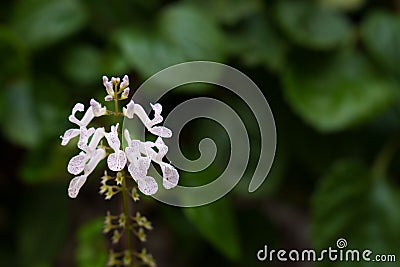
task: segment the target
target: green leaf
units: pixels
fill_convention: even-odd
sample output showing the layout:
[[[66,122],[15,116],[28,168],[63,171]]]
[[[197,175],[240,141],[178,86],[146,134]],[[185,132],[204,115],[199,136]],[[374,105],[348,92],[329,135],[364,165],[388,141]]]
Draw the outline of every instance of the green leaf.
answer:
[[[252,18],[243,23],[242,28],[236,31],[231,37],[232,39],[228,45],[232,48],[234,54],[239,56],[247,66],[255,66],[261,64],[274,71],[278,71],[282,70],[286,61],[286,56],[288,49],[287,45],[274,29],[269,21],[264,16],[253,16]]]
[[[16,81],[8,85],[3,93],[4,97],[3,109],[5,113],[4,116],[2,129],[9,140],[19,145],[27,147],[32,147],[37,146],[40,141],[40,129],[36,111],[34,107],[34,102],[30,85],[25,81]]]
[[[367,50],[379,64],[398,75],[400,74],[400,69],[398,65],[400,61],[400,53],[399,49],[400,45],[400,19],[398,15],[394,13],[390,13],[386,11],[375,11],[367,15],[361,26],[361,38]]]
[[[345,51],[329,57],[322,55],[311,55],[303,54],[291,60],[292,64],[286,71],[283,76],[285,96],[287,100],[297,114],[313,126],[322,131],[335,131],[344,129],[363,122],[378,114],[385,109],[389,107],[392,102],[394,95],[394,89],[391,82],[386,78],[380,75],[363,55],[355,51]]]
[[[219,60],[224,53],[224,48],[222,44],[223,39],[221,34],[214,21],[209,18],[206,13],[201,12],[194,8],[183,5],[175,5],[165,9],[161,15],[158,24],[160,35],[168,42],[173,45],[176,49],[180,50],[185,57],[190,60],[206,60],[208,59]]]
[[[315,49],[330,49],[350,43],[353,38],[353,31],[350,24],[347,20],[345,16],[330,9],[327,9],[312,3],[306,1],[288,0],[277,1],[276,9],[275,10],[277,22],[288,37],[298,44],[307,47]]]
[[[374,177],[366,166],[356,161],[344,161],[336,164],[321,181],[312,199],[312,234],[314,243],[318,249],[336,248],[336,241],[340,238],[346,238],[348,245],[346,249],[357,249],[361,251],[369,248],[373,253],[371,259],[377,254],[396,254],[397,260],[400,255],[398,248],[398,243],[400,239],[400,231],[398,227],[400,223],[400,214],[398,210],[400,203],[399,192],[382,177]],[[344,267],[353,266],[361,266],[359,262],[322,262],[320,266]],[[373,263],[363,262],[362,267],[377,266]],[[397,266],[397,263],[385,263],[385,266]]]
[[[364,0],[319,0],[317,1],[321,3],[321,5],[334,9],[347,11],[348,10],[356,10],[360,8],[364,5],[366,1]]]
[[[240,256],[240,246],[234,212],[232,205],[229,199],[225,197],[211,204],[204,206],[193,208],[185,208],[184,213],[189,220],[196,226],[199,231],[214,247],[231,260],[238,260]]]
[[[10,27],[0,26],[0,69],[2,70],[0,74],[0,83],[3,84],[20,77],[26,75],[28,65],[27,54],[24,48],[23,42]]]
[[[135,29],[122,30],[116,34],[115,39],[122,52],[123,56],[129,64],[140,72],[145,77],[152,75],[161,70],[174,64],[180,63],[191,60],[211,60],[220,61],[224,56],[225,52],[222,46],[223,37],[216,24],[203,13],[193,8],[180,4],[176,4],[164,9],[160,15],[159,19],[154,26],[153,30],[143,31]]]
[[[85,25],[86,19],[86,14],[78,0],[21,0],[15,5],[15,9],[12,18],[12,24],[21,37],[28,46],[34,49],[44,47],[59,41],[81,29]]]
[[[205,11],[210,16],[225,24],[232,25],[239,22],[242,18],[250,17],[256,13],[263,8],[263,2],[259,0],[222,0],[202,1],[204,0],[197,1],[193,1],[193,5]]]
[[[63,244],[67,238],[69,222],[69,208],[65,188],[53,185],[46,185],[38,187],[30,188],[29,192],[25,193],[20,202],[22,206],[18,209],[19,221],[17,226],[18,254],[21,266],[54,266],[53,262],[59,254]]]
[[[144,32],[129,30],[120,32],[115,39],[116,39],[123,55],[129,65],[139,71],[144,77],[148,77],[152,75],[166,67],[186,61],[181,52],[160,38],[152,36]]]
[[[65,147],[61,146],[59,141],[57,138],[56,142],[50,143],[46,143],[46,145],[39,148],[28,151],[23,163],[19,171],[19,175],[22,181],[31,184],[40,183],[57,180],[61,177],[70,177],[66,171],[66,167],[71,156],[72,155],[70,147]],[[77,152],[74,150],[75,154]]]
[[[92,46],[88,45],[79,45],[71,48],[66,52],[63,60],[64,62],[63,66],[65,74],[72,80],[77,83],[85,85],[92,83],[97,82],[102,75],[101,70],[102,61],[101,60],[101,54],[99,50]]]
[[[106,242],[102,233],[103,227],[103,218],[99,218],[90,221],[80,226],[78,233],[78,244],[76,252],[76,256],[77,266],[82,267],[101,267],[106,266],[107,260],[108,259]]]

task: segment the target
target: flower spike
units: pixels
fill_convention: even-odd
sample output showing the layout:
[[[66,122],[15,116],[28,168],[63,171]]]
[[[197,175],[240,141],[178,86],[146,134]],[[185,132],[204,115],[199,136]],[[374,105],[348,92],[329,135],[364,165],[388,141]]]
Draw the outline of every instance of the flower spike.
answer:
[[[172,136],[172,131],[166,127],[158,124],[163,122],[162,111],[162,105],[158,103],[149,103],[154,113],[153,119],[149,117],[143,107],[132,100],[122,109],[123,115],[129,119],[133,119],[135,115],[139,118],[149,132],[157,136],[156,142],[132,140],[127,129],[123,130],[123,136],[127,142],[127,147],[122,151],[118,132],[119,124],[111,126],[110,132],[106,132],[103,127],[97,128],[89,127],[89,125],[94,118],[109,114],[106,108],[94,99],[91,99],[89,107],[85,110],[85,106],[81,103],[77,103],[72,109],[70,116],[68,117],[69,121],[77,125],[77,128],[67,130],[61,138],[61,145],[66,146],[72,138],[79,137],[77,145],[81,152],[77,155],[72,157],[69,162],[66,170],[73,175],[80,175],[71,180],[68,192],[70,197],[76,197],[87,178],[94,170],[101,160],[107,157],[107,165],[109,169],[116,172],[120,172],[127,166],[128,171],[138,186],[138,188],[143,194],[152,195],[156,193],[158,189],[158,185],[155,179],[148,174],[151,163],[159,165],[162,171],[163,177],[163,188],[170,189],[177,185],[179,180],[179,172],[170,164],[163,162],[163,159],[168,151],[168,148],[161,138],[168,138]],[[109,101],[126,99],[129,94],[129,79],[126,74],[122,79],[114,77],[110,79],[104,75],[102,79],[107,95],[104,100]],[[101,142],[104,137],[107,141],[108,145],[112,152],[108,154]],[[83,116],[79,120],[76,116],[78,112],[84,112]]]

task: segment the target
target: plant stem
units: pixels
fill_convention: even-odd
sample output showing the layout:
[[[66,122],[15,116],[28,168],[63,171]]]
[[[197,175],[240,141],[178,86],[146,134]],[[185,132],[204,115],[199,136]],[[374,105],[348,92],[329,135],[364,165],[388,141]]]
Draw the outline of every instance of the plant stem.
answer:
[[[124,176],[122,180],[122,198],[123,210],[124,214],[127,219],[128,222],[130,217],[129,208],[129,203],[127,194],[127,190],[125,176]],[[131,232],[126,226],[125,231],[127,245],[127,249],[131,252],[132,251]]]
[[[130,217],[129,202],[128,193],[126,182],[126,177],[123,173],[122,186],[122,191],[121,189],[122,197],[122,201],[123,213],[127,219],[128,222]],[[125,229],[125,236],[127,248],[128,252],[133,252],[131,231],[126,226]],[[120,117],[119,110],[118,97],[116,94],[114,97],[115,115],[115,120],[118,124],[120,120],[119,115]],[[120,138],[121,136],[120,140],[122,141],[122,134],[120,130],[120,128],[118,128],[118,134]],[[134,263],[132,259],[132,266],[134,266]]]
[[[115,119],[116,123],[119,123],[119,109],[118,100],[118,96],[116,96],[118,95],[114,96],[114,100],[115,112]]]

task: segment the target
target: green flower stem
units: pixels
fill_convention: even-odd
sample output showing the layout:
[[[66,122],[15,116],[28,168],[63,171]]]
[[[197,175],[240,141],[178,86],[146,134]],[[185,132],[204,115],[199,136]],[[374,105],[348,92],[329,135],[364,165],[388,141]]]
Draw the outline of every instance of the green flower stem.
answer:
[[[118,97],[119,96],[115,95],[114,98],[115,113],[115,117],[116,123],[119,123],[119,116],[120,116],[119,112]]]
[[[126,218],[130,218],[129,205],[128,197],[127,192],[128,192],[126,182],[126,177],[127,176],[123,175],[122,182],[122,187],[121,191],[122,195],[122,202],[123,212]],[[133,252],[131,232],[126,230],[125,231],[125,237],[126,241],[127,249],[129,252]],[[117,93],[114,97],[115,115],[115,119],[116,123],[119,123],[120,119],[119,106]],[[122,134],[119,126],[118,130],[118,134],[122,136]],[[132,258],[132,262],[131,266],[135,266],[135,265]]]
[[[130,214],[129,213],[129,205],[127,192],[128,192],[126,184],[126,182],[125,175],[124,178],[122,180],[122,192],[123,208],[124,216],[125,214],[126,218],[129,218]],[[131,252],[132,252],[131,232],[126,230],[125,231],[127,245],[127,249]]]

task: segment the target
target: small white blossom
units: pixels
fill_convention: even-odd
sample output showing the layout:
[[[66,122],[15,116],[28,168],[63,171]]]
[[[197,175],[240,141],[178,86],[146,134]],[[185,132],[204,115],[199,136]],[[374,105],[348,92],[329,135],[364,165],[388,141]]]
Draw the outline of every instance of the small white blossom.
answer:
[[[113,171],[118,171],[122,170],[125,166],[127,160],[125,154],[120,148],[121,143],[118,137],[118,128],[119,124],[115,125],[117,126],[111,126],[111,132],[107,133],[105,133],[105,136],[109,145],[114,151],[114,153],[113,153],[108,156],[107,163],[109,168]]]
[[[179,175],[176,169],[171,165],[167,163],[161,162],[159,162],[160,165],[162,170],[163,176],[163,184],[164,188],[169,189],[174,188],[178,183],[179,179]]]
[[[86,175],[82,175],[77,177],[76,177],[71,180],[69,185],[68,192],[69,197],[74,198],[76,198],[78,194],[80,189],[86,181],[87,177]]]
[[[172,135],[172,131],[169,129],[163,126],[155,126],[149,129],[149,130],[151,133],[160,137],[166,138],[170,138]]]
[[[94,117],[98,117],[106,114],[106,108],[101,106],[98,102],[93,99],[92,99],[90,103],[91,105],[87,110],[81,120],[80,121],[77,117],[76,119],[76,113],[79,112],[83,112],[84,110],[84,105],[80,103],[77,103],[73,108],[70,116],[68,117],[69,121],[75,124],[80,127],[84,127],[86,128],[91,121],[92,121]],[[64,134],[64,135],[59,137],[62,139],[61,145],[65,146],[66,145],[68,144],[70,140],[80,135],[81,133],[81,129],[68,129]]]
[[[65,135],[59,137],[62,139],[61,145],[63,146],[66,146],[69,142],[72,139],[76,137],[80,134],[80,130],[78,129],[69,129],[63,134]]]
[[[102,77],[103,83],[103,84],[106,90],[108,95],[105,97],[105,101],[112,101],[114,99],[114,95],[115,93],[113,87],[113,83],[110,81],[109,81],[108,77],[104,76]]]
[[[135,103],[131,100],[126,107],[123,108],[123,113],[127,118],[132,119],[136,115],[140,119],[147,129],[151,133],[160,137],[166,138],[170,138],[172,135],[172,131],[164,126],[153,126],[160,123],[161,123],[163,119],[161,115],[162,108],[161,104],[157,103],[151,106],[154,111],[155,115],[153,119],[150,119],[141,105]]]
[[[117,94],[118,94],[122,92],[120,100],[126,99],[128,97],[130,90],[128,86],[129,86],[129,79],[127,75],[125,75],[122,80],[122,83],[120,79],[121,78],[118,78],[112,77],[110,81],[107,76],[103,76],[103,85],[104,85],[107,92],[107,96],[105,97],[105,101],[113,101]]]
[[[111,81],[114,86],[118,86],[120,83],[120,78],[118,77],[113,77],[112,76]]]
[[[130,92],[130,88],[128,87],[124,89],[121,95],[121,100],[128,98],[129,92]]]
[[[92,107],[89,107],[85,113],[82,119],[80,120],[76,118],[76,114],[79,110],[79,112],[83,112],[84,110],[84,105],[80,103],[78,103],[73,107],[72,112],[72,113],[69,117],[69,121],[79,126],[84,126],[86,127],[92,120],[95,117],[93,111]]]
[[[125,151],[127,158],[130,163],[128,166],[128,171],[138,184],[139,190],[146,194],[155,194],[159,187],[154,186],[153,179],[156,185],[156,183],[153,177],[147,175],[151,161],[152,161],[160,165],[163,175],[163,185],[165,189],[170,189],[176,186],[179,180],[179,175],[176,169],[171,165],[161,161],[167,152],[168,148],[159,136],[155,142],[142,142],[138,140],[131,140],[129,132],[126,128],[123,135],[128,143],[128,145],[125,149]],[[157,147],[157,152],[152,148]]]
[[[146,195],[151,195],[155,194],[158,190],[158,185],[154,178],[150,176],[146,176],[145,178],[138,180],[138,187],[140,191]]]
[[[106,154],[105,150],[102,148],[97,148],[100,141],[104,136],[104,128],[99,128],[95,130],[93,128],[87,129],[83,125],[80,128],[80,139],[78,142],[78,146],[82,151],[76,156],[72,157],[68,164],[67,169],[69,173],[76,175],[81,174],[79,173],[84,172],[84,174],[71,180],[70,185],[68,191],[70,197],[74,198],[78,193],[80,188],[84,183],[86,181],[86,177],[91,174],[100,161],[105,158]],[[91,136],[92,138],[88,145],[88,141]]]
[[[126,75],[125,74],[120,85],[120,89],[122,90],[126,89],[129,85],[129,77]]]
[[[123,115],[128,118],[131,119],[133,119],[134,113],[135,104],[133,100],[131,100],[127,105],[126,107],[123,107]]]
[[[95,150],[95,151],[92,155],[89,161],[86,165],[84,171],[85,174],[87,175],[91,174],[100,161],[106,157],[106,153],[104,149],[103,148],[99,148]]]
[[[106,112],[106,107],[102,107],[100,103],[93,99],[91,99],[90,104],[92,108],[94,116],[97,117],[104,115],[108,112]]]
[[[76,175],[80,173],[84,170],[86,162],[88,161],[89,157],[86,153],[82,152],[81,153],[71,158],[68,164],[67,169],[69,173]]]

